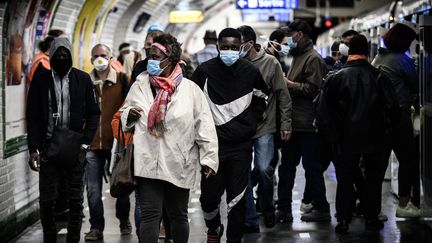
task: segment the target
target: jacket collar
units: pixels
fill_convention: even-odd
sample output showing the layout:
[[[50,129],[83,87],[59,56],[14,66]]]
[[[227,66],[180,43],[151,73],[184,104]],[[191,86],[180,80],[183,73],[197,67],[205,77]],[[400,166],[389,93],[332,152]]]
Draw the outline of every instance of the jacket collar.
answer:
[[[363,66],[367,66],[371,64],[365,59],[358,59],[360,60],[348,61],[346,62],[343,67],[345,68],[346,67]]]
[[[109,82],[113,84],[116,84],[117,82],[117,74],[115,70],[110,66],[109,65],[110,70],[108,74],[108,76],[106,80],[105,81],[101,80],[97,77],[97,73],[96,73],[95,69],[92,70],[90,74],[91,79],[94,85],[101,84],[108,81]]]
[[[266,53],[264,49],[260,49],[259,53],[258,51],[255,57],[250,60],[251,62],[255,62],[262,58],[266,55]]]

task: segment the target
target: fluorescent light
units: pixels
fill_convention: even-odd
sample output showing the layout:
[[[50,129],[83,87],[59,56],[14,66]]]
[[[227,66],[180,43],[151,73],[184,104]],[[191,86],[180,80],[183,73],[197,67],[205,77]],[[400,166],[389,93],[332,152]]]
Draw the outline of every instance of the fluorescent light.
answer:
[[[176,11],[171,11],[169,14],[169,23],[198,23],[203,21],[204,17],[203,12],[198,10],[178,10]]]

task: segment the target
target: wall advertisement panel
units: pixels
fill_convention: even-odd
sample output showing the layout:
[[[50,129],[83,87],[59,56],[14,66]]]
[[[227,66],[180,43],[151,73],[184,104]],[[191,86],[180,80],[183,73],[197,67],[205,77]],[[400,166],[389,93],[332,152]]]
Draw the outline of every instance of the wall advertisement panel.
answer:
[[[31,63],[34,56],[37,52],[37,45],[39,41],[43,39],[46,34],[51,13],[50,11],[56,0],[17,0],[9,3],[4,25],[3,54],[2,56],[4,65],[3,84],[3,95],[4,109],[3,113],[4,125],[4,152],[3,157],[6,158],[23,151],[27,150],[25,112],[26,98],[29,85],[27,75],[31,67]]]

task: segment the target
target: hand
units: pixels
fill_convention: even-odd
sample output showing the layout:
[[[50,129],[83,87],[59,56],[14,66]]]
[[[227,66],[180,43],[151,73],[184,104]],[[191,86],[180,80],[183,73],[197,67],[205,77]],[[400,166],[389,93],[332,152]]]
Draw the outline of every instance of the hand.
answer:
[[[294,83],[294,82],[285,77],[284,76],[284,80],[288,87],[291,87]]]
[[[209,177],[216,174],[214,170],[209,167],[205,165],[202,168],[203,173],[206,177],[207,180],[208,178]]]
[[[40,170],[40,160],[41,160],[39,152],[34,152],[30,154],[30,157],[28,162],[30,167],[33,171],[39,172]]]
[[[130,109],[128,116],[127,122],[130,123],[137,121],[141,116],[140,112],[142,112],[142,109],[138,107],[133,107],[135,108]]]
[[[291,131],[280,131],[281,140],[284,141],[288,141],[290,139],[291,135]]]

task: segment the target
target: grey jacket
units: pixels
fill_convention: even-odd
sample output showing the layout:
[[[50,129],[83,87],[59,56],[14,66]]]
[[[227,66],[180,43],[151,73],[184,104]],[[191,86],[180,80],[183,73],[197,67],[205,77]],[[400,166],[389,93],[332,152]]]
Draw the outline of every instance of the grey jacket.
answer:
[[[319,53],[313,49],[313,45],[311,40],[304,40],[299,42],[297,47],[289,52],[293,55],[293,60],[287,76],[288,79],[294,82],[293,86],[288,88],[292,99],[293,114],[292,118],[293,122],[292,126],[294,131],[313,132],[317,129],[313,125],[315,115],[313,105],[313,100],[318,93],[326,68],[323,60]]]
[[[419,78],[413,61],[409,57],[402,53],[397,53],[391,52],[387,49],[383,48],[379,48],[379,54],[375,58],[372,63],[374,67],[378,68],[386,74],[390,79],[392,81],[393,87],[399,99],[399,104],[403,106],[411,106],[413,103],[413,95],[419,93]]]
[[[291,98],[283,78],[284,74],[278,60],[273,56],[265,53],[264,49],[261,49],[255,57],[250,60],[252,64],[258,68],[265,82],[270,93],[268,97],[266,109],[264,113],[264,120],[258,125],[257,132],[254,138],[260,137],[266,134],[277,132],[279,126],[281,131],[291,131],[291,119],[292,109]]]

